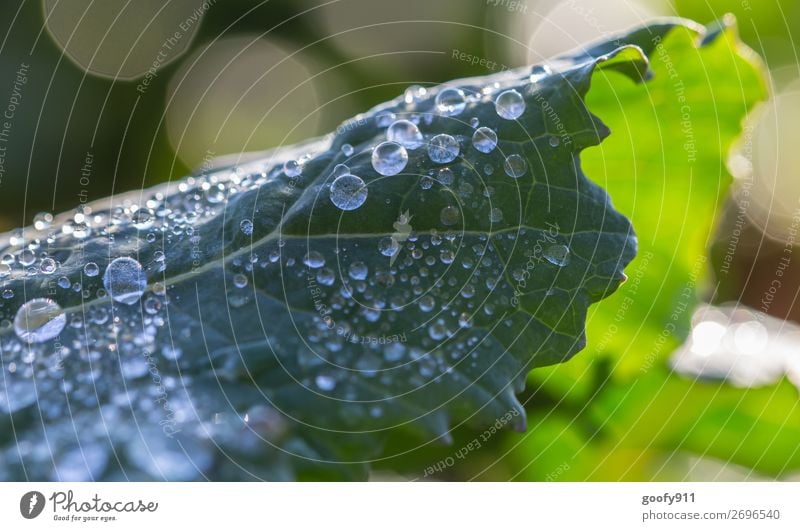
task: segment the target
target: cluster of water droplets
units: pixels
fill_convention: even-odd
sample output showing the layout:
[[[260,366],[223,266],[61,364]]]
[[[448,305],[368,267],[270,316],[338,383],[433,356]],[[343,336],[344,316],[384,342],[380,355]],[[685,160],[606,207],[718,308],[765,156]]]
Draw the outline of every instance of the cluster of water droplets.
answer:
[[[519,205],[497,202],[497,189],[533,183],[527,160],[515,143],[503,143],[498,130],[525,117],[526,104],[518,90],[496,86],[477,88],[450,86],[432,90],[417,86],[406,89],[400,107],[375,113],[368,124],[380,130],[371,140],[344,139],[322,171],[312,150],[283,160],[267,160],[190,177],[171,187],[136,195],[110,210],[79,209],[68,216],[38,215],[32,228],[11,234],[0,251],[0,331],[14,332],[0,336],[6,382],[0,396],[0,409],[11,414],[37,403],[53,420],[65,414],[64,396],[79,404],[105,407],[109,417],[125,423],[133,411],[149,429],[162,430],[165,417],[176,430],[197,417],[190,394],[195,379],[212,375],[234,383],[259,374],[246,365],[246,348],[255,348],[260,358],[277,359],[293,385],[351,402],[330,424],[389,419],[394,395],[429,385],[446,387],[480,372],[486,356],[504,349],[486,330],[514,328],[514,301],[521,287],[508,259],[538,245],[543,232],[523,227]],[[200,467],[212,466],[210,433],[241,453],[260,446],[241,432],[272,440],[287,436],[285,416],[253,399],[249,406],[204,405],[193,433],[207,433],[187,440]],[[322,206],[344,217],[390,212],[386,226],[357,238],[335,237],[335,217],[326,228],[332,236],[285,231],[277,212],[305,219],[322,194]],[[153,449],[132,444],[126,459],[156,476],[148,449],[172,464],[171,477],[192,477],[193,473],[161,434]],[[536,268],[568,268],[572,252],[561,235],[537,257]],[[404,198],[384,193],[384,181],[409,183]],[[468,112],[481,104],[495,109],[495,115],[481,123]],[[382,391],[363,402],[361,378],[373,380]],[[109,447],[99,444],[91,447],[110,461]],[[155,398],[169,394],[169,413]],[[50,395],[33,386],[34,374]],[[438,128],[456,119],[458,128]]]
[[[378,176],[391,177],[409,171],[409,163],[422,152],[428,157],[419,163],[450,164],[465,156],[468,147],[484,155],[492,154],[499,146],[498,127],[504,121],[522,120],[527,106],[520,88],[503,88],[497,83],[482,88],[474,87],[444,86],[436,90],[432,99],[428,89],[417,85],[409,87],[400,99],[410,110],[403,112],[383,110],[374,115],[374,124],[385,131],[385,140],[371,147],[371,168]],[[356,210],[366,203],[371,175],[348,175],[333,182],[330,187],[331,202],[342,211]],[[457,136],[447,133],[436,133],[436,117],[464,122],[463,114],[472,106],[492,105],[497,119],[495,124],[481,125],[477,117],[468,118],[468,122],[472,130],[471,136]],[[508,177],[517,179],[528,174],[528,164],[522,154],[507,149],[503,154],[499,165]],[[532,85],[551,71],[545,66],[536,66],[530,73],[529,81]],[[478,166],[487,178],[495,172],[495,164],[488,162]],[[342,147],[342,153],[349,157],[355,155],[355,148],[347,142]],[[558,136],[549,136],[549,146],[555,148],[560,144]],[[424,185],[428,184],[423,176]]]
[[[106,477],[124,478],[124,469],[114,469],[115,454],[138,477],[192,479],[213,463],[213,447],[208,435],[224,441],[234,455],[247,444],[263,453],[263,437],[272,437],[275,425],[241,421],[256,398],[233,413],[221,397],[214,407],[207,392],[202,405],[189,398],[196,376],[189,368],[202,365],[193,341],[200,335],[197,322],[185,317],[168,315],[170,304],[187,298],[170,285],[169,274],[179,275],[203,268],[214,256],[206,251],[219,244],[219,232],[206,228],[220,220],[232,200],[267,185],[302,179],[304,157],[276,165],[268,162],[188,178],[174,185],[121,198],[118,206],[107,210],[86,204],[71,213],[57,216],[47,213],[36,215],[32,226],[6,235],[0,245],[0,349],[2,360],[0,384],[0,414],[19,415],[34,407],[46,421],[28,427],[18,420],[18,447],[0,449],[0,461],[10,464],[0,473],[0,478],[22,478],[22,464],[39,479],[85,480]],[[238,219],[228,237],[258,238],[259,219],[250,216]],[[199,410],[205,436],[188,435],[185,424],[195,419]],[[232,284],[243,292],[249,277],[243,273],[235,275]],[[181,443],[186,452],[176,444],[177,433],[186,434]]]
[[[494,85],[482,88],[447,86],[432,91],[418,86],[409,87],[401,98],[406,107],[379,111],[372,119],[385,136],[367,150],[371,167],[356,177],[349,170],[330,184],[330,201],[342,211],[356,211],[369,203],[383,209],[401,211],[407,205],[436,209],[436,227],[420,226],[400,216],[386,235],[356,242],[340,242],[334,248],[307,250],[299,257],[286,247],[281,251],[282,274],[301,282],[309,279],[324,294],[314,300],[319,312],[308,341],[314,354],[300,359],[304,366],[313,367],[331,360],[346,369],[331,368],[304,383],[318,392],[348,398],[351,392],[347,384],[351,369],[361,370],[361,376],[379,379],[388,386],[393,375],[387,368],[412,363],[404,377],[420,383],[453,370],[452,360],[443,361],[429,352],[451,340],[459,345],[448,352],[470,351],[459,341],[471,342],[478,352],[480,341],[470,335],[476,324],[513,309],[514,291],[520,292],[517,278],[508,271],[508,255],[497,255],[496,248],[508,247],[519,249],[541,248],[536,258],[538,268],[564,268],[570,264],[571,251],[566,241],[550,242],[541,249],[542,233],[526,229],[489,235],[493,229],[520,223],[520,211],[512,205],[497,203],[494,179],[510,179],[509,184],[531,175],[528,161],[516,143],[503,144],[497,133],[505,122],[523,120],[527,109],[522,89]],[[378,192],[382,179],[403,179],[414,178],[419,186],[400,204]],[[464,118],[468,110],[481,105],[492,105],[496,119]],[[445,119],[469,126],[469,135],[435,131]],[[374,348],[374,354],[351,357],[346,344],[354,338],[356,343]],[[422,334],[414,340],[370,344],[370,339],[403,334]],[[477,215],[480,220],[474,235],[463,232]],[[538,68],[530,73],[533,84],[543,75]],[[544,141],[553,149],[559,146],[557,136]],[[364,260],[371,248],[379,256]],[[453,199],[439,207],[442,195]]]
[[[513,310],[512,300],[519,287],[509,280],[511,264],[496,248],[533,248],[542,233],[525,229],[512,233],[467,237],[450,228],[461,224],[463,215],[457,207],[450,205],[440,211],[440,229],[417,233],[412,231],[403,242],[389,236],[378,238],[371,244],[381,260],[370,256],[370,240],[341,242],[333,248],[322,246],[286,245],[281,254],[282,274],[287,284],[299,290],[305,288],[324,312],[312,318],[305,338],[308,350],[297,360],[302,368],[313,371],[325,367],[324,372],[300,382],[316,392],[355,401],[361,386],[351,371],[357,371],[358,378],[374,379],[387,388],[398,387],[397,381],[406,382],[412,387],[429,385],[453,371],[477,370],[480,354],[498,348],[481,327],[501,318],[501,327],[512,327],[512,322],[502,316]],[[551,244],[539,258],[539,267],[564,267],[570,262],[567,245]],[[381,416],[367,411],[367,415],[376,419]],[[301,315],[295,315],[295,324],[301,320]]]

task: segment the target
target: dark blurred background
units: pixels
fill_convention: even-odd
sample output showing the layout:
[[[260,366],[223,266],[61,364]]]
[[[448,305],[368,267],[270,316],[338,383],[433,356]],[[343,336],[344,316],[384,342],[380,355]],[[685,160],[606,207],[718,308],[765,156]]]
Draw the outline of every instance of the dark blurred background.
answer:
[[[103,0],[6,0],[0,4],[0,101],[13,95],[18,70],[27,64],[27,73],[11,123],[0,185],[0,230],[30,223],[36,212],[71,209],[84,195],[91,199],[181,177],[216,155],[260,150],[328,132],[350,116],[399,93],[411,83],[429,84],[533,62],[657,15],[679,14],[705,23],[728,11],[738,15],[743,39],[766,58],[779,90],[797,78],[797,48],[792,39],[800,30],[800,3],[796,0],[716,0],[664,2],[657,0],[523,0],[405,0],[401,2],[382,0],[204,0]],[[477,59],[461,60],[453,57],[455,49]]]

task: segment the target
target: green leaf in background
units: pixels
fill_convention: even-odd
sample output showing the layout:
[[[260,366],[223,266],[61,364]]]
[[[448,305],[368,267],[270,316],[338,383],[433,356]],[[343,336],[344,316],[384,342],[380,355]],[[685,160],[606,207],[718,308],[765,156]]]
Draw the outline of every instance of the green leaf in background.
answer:
[[[581,416],[563,429],[584,441],[565,462],[572,463],[569,479],[686,479],[684,473],[668,476],[664,463],[684,451],[750,467],[773,476],[799,468],[800,414],[797,409],[797,392],[787,383],[761,390],[740,390],[724,384],[692,380],[670,373],[665,360],[689,333],[689,319],[701,293],[711,290],[704,282],[707,277],[707,253],[721,204],[732,180],[725,167],[729,146],[741,134],[743,117],[768,94],[760,62],[739,42],[731,20],[707,30],[678,28],[661,40],[648,39],[653,77],[646,85],[633,85],[615,75],[597,75],[587,99],[590,108],[607,122],[614,134],[601,147],[587,151],[583,157],[584,169],[609,191],[617,208],[630,217],[639,235],[639,255],[627,269],[629,279],[616,296],[591,310],[588,322],[589,352],[565,365],[532,372],[531,385],[561,404],[571,403],[580,408]],[[526,462],[541,442],[532,440],[515,449],[515,458]],[[547,467],[529,466],[521,478],[540,479],[552,472]],[[545,416],[541,424],[548,427],[555,421]],[[607,464],[619,461],[625,465],[609,468]],[[580,430],[586,423],[594,428]]]

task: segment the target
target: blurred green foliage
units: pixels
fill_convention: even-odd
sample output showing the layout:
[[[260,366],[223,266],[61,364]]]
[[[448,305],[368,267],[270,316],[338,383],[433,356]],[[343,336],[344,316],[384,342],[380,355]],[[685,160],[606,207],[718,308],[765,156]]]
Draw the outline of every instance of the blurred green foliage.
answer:
[[[773,388],[742,390],[717,382],[694,381],[672,373],[667,366],[668,357],[689,333],[691,313],[708,278],[707,249],[731,181],[723,163],[731,143],[740,134],[743,117],[768,94],[761,66],[748,52],[734,53],[740,46],[734,28],[726,28],[718,39],[698,48],[696,35],[684,30],[675,31],[651,55],[652,80],[636,85],[614,73],[597,73],[587,100],[590,109],[601,117],[613,134],[600,145],[582,153],[582,165],[587,175],[607,189],[615,205],[631,219],[639,237],[639,255],[626,269],[629,279],[615,295],[589,309],[587,350],[568,362],[531,372],[525,404],[530,414],[528,430],[524,435],[509,434],[490,451],[486,462],[477,459],[463,460],[452,474],[465,478],[545,480],[686,480],[689,469],[688,454],[709,457],[775,476],[800,468],[800,412],[797,407],[797,391],[787,381]]]

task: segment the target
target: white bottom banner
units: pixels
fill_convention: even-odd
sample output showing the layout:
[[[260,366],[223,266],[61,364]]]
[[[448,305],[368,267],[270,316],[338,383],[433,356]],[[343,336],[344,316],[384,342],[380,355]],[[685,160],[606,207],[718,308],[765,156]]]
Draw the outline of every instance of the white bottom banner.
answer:
[[[95,528],[113,530],[141,530],[144,525],[166,530],[171,525],[212,529],[217,525],[233,529],[298,529],[407,531],[411,529],[536,529],[546,526],[600,525],[600,529],[718,529],[766,530],[800,529],[800,487],[796,483],[762,483],[303,483],[266,484],[258,483],[0,483],[0,528],[18,530]]]

